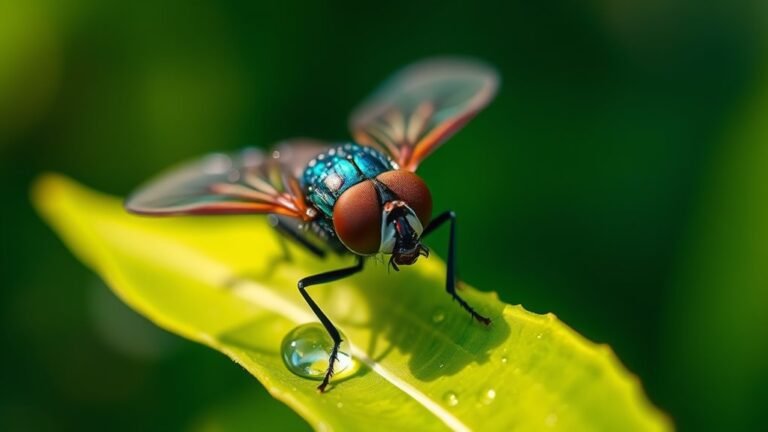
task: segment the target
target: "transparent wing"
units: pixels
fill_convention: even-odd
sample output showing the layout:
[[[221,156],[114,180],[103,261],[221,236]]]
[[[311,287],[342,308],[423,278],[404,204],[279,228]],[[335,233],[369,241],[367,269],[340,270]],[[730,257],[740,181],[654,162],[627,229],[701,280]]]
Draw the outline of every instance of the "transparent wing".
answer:
[[[332,144],[321,141],[308,138],[295,138],[279,142],[274,148],[273,156],[279,159],[286,172],[290,174],[297,179],[301,178],[308,163],[315,157],[331,148]]]
[[[265,213],[284,215],[307,221],[315,218],[316,210],[307,204],[296,173],[301,171],[301,165],[326,148],[320,142],[307,140],[285,141],[270,152],[252,148],[229,154],[212,154],[172,169],[147,183],[128,198],[126,208],[131,212],[150,215]]]
[[[463,59],[442,58],[423,61],[407,67],[395,75],[357,109],[353,112],[349,123],[354,137],[361,144],[372,146],[385,151],[403,168],[415,171],[419,164],[441,144],[464,125],[492,100],[498,87],[499,79],[495,70],[481,63]]]

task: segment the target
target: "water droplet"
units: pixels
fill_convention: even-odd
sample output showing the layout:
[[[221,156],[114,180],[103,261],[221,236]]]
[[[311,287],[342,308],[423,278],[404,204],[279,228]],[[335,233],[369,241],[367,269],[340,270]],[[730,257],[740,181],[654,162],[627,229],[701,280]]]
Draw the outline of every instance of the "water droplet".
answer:
[[[330,336],[320,323],[306,323],[298,326],[288,333],[283,340],[281,349],[283,361],[289,370],[299,376],[312,379],[322,379],[326,372],[330,355],[333,348],[333,342]],[[339,349],[337,360],[334,366],[334,373],[338,374],[349,368],[352,363],[349,344],[345,335],[341,334],[343,340]]]
[[[452,407],[457,406],[459,402],[459,401],[458,397],[456,393],[452,391],[448,391],[443,395],[443,399],[445,403]]]
[[[503,364],[501,365],[506,365],[508,363],[508,359],[505,355],[504,357],[501,357],[500,362]]]
[[[536,335],[537,340],[538,339],[541,339],[543,335],[544,334],[540,333]]]
[[[343,407],[343,403],[341,402],[339,402],[336,404],[337,408],[341,408]]]
[[[546,426],[550,427],[554,427],[558,420],[557,414],[553,413],[551,413],[546,417],[545,422]]]
[[[440,309],[433,314],[432,319],[433,323],[438,324],[436,323],[440,323],[445,320],[445,315]]]
[[[495,399],[496,395],[496,393],[495,389],[491,388],[490,388],[482,394],[481,401],[482,403],[486,405],[490,405]]]

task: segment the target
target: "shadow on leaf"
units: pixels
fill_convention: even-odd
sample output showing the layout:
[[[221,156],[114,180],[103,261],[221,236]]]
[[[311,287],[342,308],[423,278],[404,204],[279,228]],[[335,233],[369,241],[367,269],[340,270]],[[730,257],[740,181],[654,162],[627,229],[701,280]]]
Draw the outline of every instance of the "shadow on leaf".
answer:
[[[472,363],[482,364],[488,361],[490,352],[505,341],[509,334],[509,326],[502,316],[503,304],[487,300],[490,295],[473,292],[460,283],[458,292],[482,313],[490,317],[493,322],[487,327],[473,320],[444,290],[444,267],[439,260],[433,259],[395,273],[389,273],[374,260],[368,260],[364,273],[335,283],[310,287],[309,291],[334,323],[351,338],[352,342],[367,353],[368,357],[392,370],[400,370],[405,363],[416,380],[429,381],[458,373]],[[286,334],[297,324],[288,319],[276,319],[271,314],[269,318],[258,318],[220,335],[222,341],[245,349],[266,351],[279,355],[279,342],[264,347],[263,334]],[[276,269],[270,269],[269,278],[254,272],[246,278],[251,282],[272,288],[292,302],[298,298],[295,275],[307,270],[308,266],[297,263],[280,263]],[[314,260],[310,267],[320,273],[324,260]],[[299,305],[311,313],[308,306],[298,297]]]

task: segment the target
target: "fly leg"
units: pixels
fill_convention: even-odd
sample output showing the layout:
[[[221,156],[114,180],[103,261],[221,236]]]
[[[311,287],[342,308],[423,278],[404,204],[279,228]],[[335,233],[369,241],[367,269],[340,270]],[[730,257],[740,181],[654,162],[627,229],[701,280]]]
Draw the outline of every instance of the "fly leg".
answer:
[[[298,283],[298,288],[300,293],[322,324],[331,337],[334,343],[332,351],[329,360],[329,365],[323,380],[317,388],[322,393],[329,383],[337,357],[339,347],[342,341],[341,337],[337,329],[315,302],[309,295],[306,290],[310,286],[332,282],[348,277],[363,270],[364,258],[361,256],[356,256],[357,263],[351,267],[335,270],[303,278]]]
[[[299,228],[294,224],[287,221],[276,215],[272,214],[268,216],[268,222],[276,231],[278,235],[278,240],[283,253],[283,260],[287,262],[293,261],[287,245],[286,238],[291,240],[318,258],[324,258],[326,253],[323,249],[314,244],[307,238],[306,233]]]
[[[465,300],[460,297],[456,291],[456,262],[455,258],[456,242],[455,234],[456,220],[456,214],[452,211],[446,211],[433,219],[423,231],[422,237],[425,237],[446,222],[450,221],[450,228],[449,247],[447,263],[446,290],[453,300],[457,301],[473,318],[486,325],[491,323],[490,319],[479,314]]]

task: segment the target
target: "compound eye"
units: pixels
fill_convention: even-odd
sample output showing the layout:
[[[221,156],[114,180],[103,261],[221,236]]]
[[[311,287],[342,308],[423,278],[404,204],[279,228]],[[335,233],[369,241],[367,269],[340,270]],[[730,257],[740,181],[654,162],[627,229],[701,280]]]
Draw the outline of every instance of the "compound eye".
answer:
[[[408,205],[416,214],[424,228],[428,225],[431,219],[432,205],[432,200],[430,192],[423,180],[414,173],[410,171],[401,169],[402,170],[389,171],[381,174],[376,178],[384,184],[397,195],[400,200],[405,201]]]
[[[381,239],[381,223],[382,213],[375,187],[371,181],[363,181],[342,193],[334,205],[333,216],[334,228],[339,238],[345,246],[353,252],[362,255],[370,255],[378,253]]]

